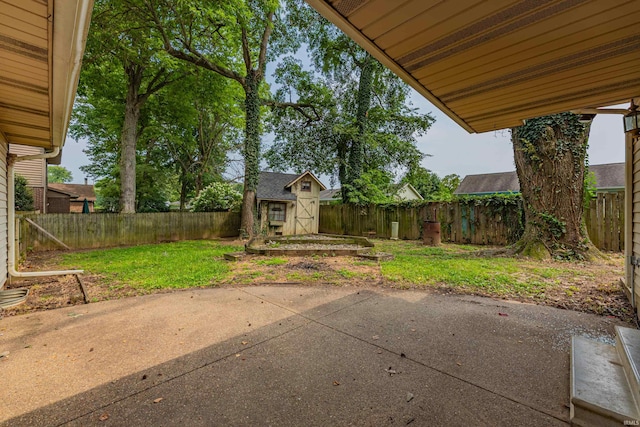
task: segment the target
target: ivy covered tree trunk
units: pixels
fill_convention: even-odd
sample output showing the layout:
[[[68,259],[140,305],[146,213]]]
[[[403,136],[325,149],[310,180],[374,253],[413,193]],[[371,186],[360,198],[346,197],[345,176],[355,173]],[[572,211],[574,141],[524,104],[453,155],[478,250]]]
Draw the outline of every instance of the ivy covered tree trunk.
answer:
[[[245,174],[243,196],[241,219],[241,228],[244,234],[250,237],[254,236],[254,217],[256,198],[256,193],[259,177],[260,135],[260,100],[258,90],[259,86],[259,82],[255,72],[249,72],[245,80],[245,138],[243,150],[245,163],[244,167]]]
[[[517,173],[519,178],[525,216],[525,229],[521,238],[515,245],[516,253],[537,258],[553,257],[567,259],[590,259],[600,252],[590,243],[583,221],[585,161],[588,144],[588,135],[590,126],[580,122],[577,115],[569,112],[527,120],[524,126],[512,129],[512,140]]]
[[[140,110],[139,93],[142,82],[142,72],[140,67],[130,66],[125,69],[128,79],[128,90],[125,103],[125,110],[124,121],[121,138],[120,167],[120,179],[121,183],[120,194],[120,213],[135,213],[136,191],[136,144],[137,140],[138,124],[140,116]]]
[[[348,169],[346,175],[348,184],[346,187],[347,191],[343,191],[342,197],[344,202],[348,202],[349,198],[348,194],[349,190],[357,190],[357,185],[356,180],[362,175],[364,159],[364,147],[367,128],[367,117],[371,104],[375,64],[375,60],[367,53],[362,62],[360,77],[356,102],[357,104],[356,117],[355,117],[357,133],[352,141],[348,155]]]

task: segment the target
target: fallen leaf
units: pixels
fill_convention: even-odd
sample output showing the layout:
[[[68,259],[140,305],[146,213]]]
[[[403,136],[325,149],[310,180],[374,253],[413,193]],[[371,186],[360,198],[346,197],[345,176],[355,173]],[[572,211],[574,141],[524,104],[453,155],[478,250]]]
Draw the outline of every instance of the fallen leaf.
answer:
[[[162,401],[163,399],[163,397],[160,397],[155,399],[154,398],[153,403],[158,403]]]
[[[508,314],[507,313],[503,313],[499,312],[498,314],[499,316],[508,317]]]
[[[335,386],[339,386],[341,384],[337,381],[333,381],[333,385]]]
[[[99,418],[100,421],[105,421],[109,419],[109,415],[107,413],[103,413]]]
[[[375,335],[373,336],[372,337],[373,340],[378,340],[379,338],[379,336],[377,335]]]
[[[411,329],[412,332],[416,332],[416,329]]]
[[[246,345],[249,343],[246,341],[242,341],[241,343],[242,345]]]
[[[460,366],[462,365],[460,362],[456,362],[457,365]]]

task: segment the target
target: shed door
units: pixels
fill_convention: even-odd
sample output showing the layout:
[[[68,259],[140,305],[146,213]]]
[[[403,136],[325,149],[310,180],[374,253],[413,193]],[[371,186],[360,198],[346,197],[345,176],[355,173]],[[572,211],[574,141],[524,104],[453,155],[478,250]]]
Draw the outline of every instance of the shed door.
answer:
[[[297,201],[295,234],[312,234],[317,232],[315,225],[317,222],[317,217],[316,213],[317,203],[315,198],[302,198],[298,197]]]

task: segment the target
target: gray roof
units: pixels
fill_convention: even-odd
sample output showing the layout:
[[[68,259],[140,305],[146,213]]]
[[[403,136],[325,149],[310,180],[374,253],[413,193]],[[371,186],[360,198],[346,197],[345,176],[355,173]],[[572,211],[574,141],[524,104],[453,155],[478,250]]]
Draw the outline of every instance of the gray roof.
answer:
[[[607,189],[624,188],[625,184],[625,162],[615,163],[596,165],[591,165],[589,168],[590,172],[594,173],[596,180],[596,189]]]
[[[329,189],[320,191],[319,195],[319,199],[322,201],[335,200],[340,200],[340,188],[336,189]]]
[[[257,199],[278,200],[297,200],[295,194],[291,193],[291,189],[285,187],[301,175],[295,174],[289,174],[273,172],[260,172],[258,185],[256,195]]]
[[[520,192],[519,182],[515,171],[508,172],[472,175],[466,175],[454,193],[455,194],[487,194],[513,192]],[[609,189],[624,188],[624,180],[625,162],[608,164],[594,165],[589,166],[589,171],[594,173],[596,180],[596,189]]]

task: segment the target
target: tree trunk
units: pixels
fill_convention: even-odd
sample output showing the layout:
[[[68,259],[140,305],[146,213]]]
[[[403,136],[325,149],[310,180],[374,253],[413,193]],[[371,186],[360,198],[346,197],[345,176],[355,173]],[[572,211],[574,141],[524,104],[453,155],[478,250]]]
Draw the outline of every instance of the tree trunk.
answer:
[[[366,136],[368,112],[371,104],[373,79],[375,64],[374,59],[367,53],[363,61],[360,74],[357,98],[357,107],[355,120],[356,122],[357,133],[351,144],[348,162],[347,181],[351,188],[357,187],[355,181],[362,175],[364,159],[364,139]],[[343,201],[347,202],[348,196],[347,192],[343,192]]]
[[[256,193],[259,177],[260,139],[260,101],[258,92],[259,82],[255,71],[251,71],[246,77],[245,92],[245,138],[243,152],[245,161],[243,198],[241,218],[241,233],[246,237],[253,237],[256,231],[254,228]]]
[[[138,67],[130,66],[125,71],[128,77],[128,89],[125,106],[124,122],[121,137],[120,168],[120,213],[135,213],[136,187],[136,154],[137,132],[138,123],[140,116],[140,111],[139,92],[142,80],[142,72]]]
[[[599,254],[596,248],[590,243],[583,220],[585,160],[588,143],[589,126],[579,122],[577,114],[563,113],[529,120],[523,126],[512,129],[512,139],[516,168],[519,179],[525,217],[525,229],[521,238],[514,246],[516,253],[537,258],[553,257],[567,259],[590,259]]]

